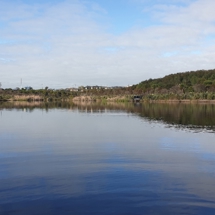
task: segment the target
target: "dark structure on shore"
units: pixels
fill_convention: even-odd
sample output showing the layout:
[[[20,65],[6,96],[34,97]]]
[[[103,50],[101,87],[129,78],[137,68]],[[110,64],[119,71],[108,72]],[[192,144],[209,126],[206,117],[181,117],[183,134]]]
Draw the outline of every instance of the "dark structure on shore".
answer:
[[[142,100],[142,95],[134,95],[133,98],[133,102],[140,102],[141,98]]]

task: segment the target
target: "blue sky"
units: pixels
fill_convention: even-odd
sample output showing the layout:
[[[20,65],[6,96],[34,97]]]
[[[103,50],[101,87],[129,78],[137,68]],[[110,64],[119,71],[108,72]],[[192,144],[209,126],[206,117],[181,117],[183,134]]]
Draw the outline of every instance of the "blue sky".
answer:
[[[153,1],[145,0],[59,0],[0,0],[0,81],[3,87],[19,87],[21,78],[24,85],[39,88],[46,86],[53,88],[61,88],[85,85],[105,85],[109,86],[120,85],[124,86],[138,83],[144,79],[163,77],[167,74],[202,69],[210,69],[215,68],[215,15],[213,9],[215,5],[214,0],[157,0]]]

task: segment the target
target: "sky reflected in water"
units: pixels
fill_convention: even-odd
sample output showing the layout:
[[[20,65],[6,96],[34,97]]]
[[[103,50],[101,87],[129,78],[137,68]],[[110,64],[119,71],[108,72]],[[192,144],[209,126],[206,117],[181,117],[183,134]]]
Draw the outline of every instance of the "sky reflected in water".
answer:
[[[121,104],[39,104],[5,104],[0,104],[0,214],[118,214],[215,214],[215,167],[214,121],[215,117],[214,106],[182,106],[178,107],[165,104],[147,104],[143,105]]]

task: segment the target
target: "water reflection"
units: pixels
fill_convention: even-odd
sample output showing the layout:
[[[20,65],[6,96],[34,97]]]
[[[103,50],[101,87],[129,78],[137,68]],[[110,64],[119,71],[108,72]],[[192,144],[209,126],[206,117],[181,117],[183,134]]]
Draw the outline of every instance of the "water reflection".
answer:
[[[170,129],[164,124],[189,127],[192,122],[194,126],[214,128],[213,119],[214,107],[209,105],[184,105],[180,106],[164,104],[151,104],[137,105],[120,103],[116,104],[91,103],[85,104],[63,103],[4,103],[0,105],[2,113],[0,121],[0,214],[92,214],[96,215],[105,214],[166,214],[215,214],[215,188],[214,184],[215,168],[215,156],[214,133],[202,133],[186,132],[176,129]],[[207,118],[201,120],[201,116]]]
[[[175,104],[170,104],[166,103],[162,104],[150,103],[139,104],[127,103],[74,103],[60,102],[52,103],[30,102],[5,102],[0,104],[0,110],[6,109],[11,110],[15,109],[20,110],[31,112],[35,109],[41,109],[47,111],[54,109],[76,110],[80,112],[87,113],[123,112],[130,114],[135,114],[149,121],[157,122],[161,122],[165,124],[170,127],[174,127],[180,129],[187,129],[192,130],[196,132],[203,131],[215,131],[215,104],[181,104],[183,103]]]

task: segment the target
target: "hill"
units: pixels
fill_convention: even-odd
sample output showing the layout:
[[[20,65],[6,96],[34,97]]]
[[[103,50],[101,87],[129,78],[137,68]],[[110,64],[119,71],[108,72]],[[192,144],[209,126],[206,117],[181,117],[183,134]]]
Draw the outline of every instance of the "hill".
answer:
[[[193,71],[168,75],[162,78],[155,79],[151,79],[143,81],[136,85],[133,85],[132,88],[133,92],[136,93],[145,95],[152,95],[157,96],[161,99],[167,99],[168,96],[172,98],[179,99],[215,99],[215,69],[211,70],[205,70]],[[164,97],[160,96],[163,95]]]
[[[215,92],[215,69],[213,70],[203,70],[187,72],[168,75],[162,78],[156,79],[150,79],[133,86],[135,90],[140,90],[144,92],[152,91],[156,91],[158,92],[163,89],[170,90],[176,88],[178,88],[184,92],[195,92],[210,91]]]

